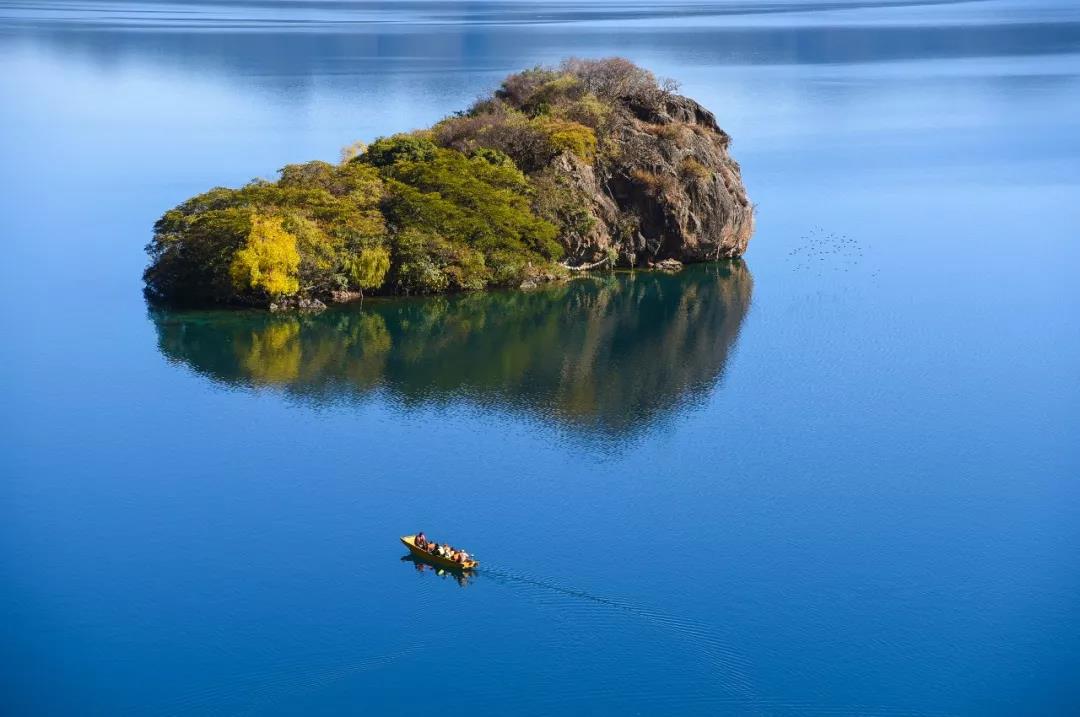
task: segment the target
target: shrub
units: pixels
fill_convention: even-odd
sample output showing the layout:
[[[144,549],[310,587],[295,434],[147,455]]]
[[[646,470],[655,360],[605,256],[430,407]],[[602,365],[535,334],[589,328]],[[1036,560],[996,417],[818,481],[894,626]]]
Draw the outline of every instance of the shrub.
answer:
[[[633,98],[641,100],[652,100],[658,97],[662,90],[653,74],[623,58],[588,59],[572,58],[565,61],[560,66],[563,71],[579,78],[585,90],[592,93],[602,100],[609,102],[623,98]]]
[[[484,289],[490,278],[490,272],[487,267],[484,254],[462,244],[456,244],[451,255],[452,262],[443,267],[443,271],[449,282],[450,287],[456,289],[464,291],[472,291]]]
[[[570,74],[563,73],[555,76],[537,87],[530,96],[519,102],[521,109],[531,116],[541,115],[550,113],[555,108],[568,104],[581,98],[585,93],[580,79]]]
[[[517,252],[498,251],[492,253],[488,260],[490,268],[490,283],[495,286],[513,286],[519,284],[525,276],[531,263],[527,257]]]
[[[650,195],[658,198],[671,193],[676,189],[676,184],[675,180],[672,176],[665,174],[660,174],[641,169],[636,169],[631,172],[631,178],[645,189],[646,193]]]
[[[496,98],[507,101],[512,105],[521,108],[529,104],[541,87],[550,82],[558,79],[562,73],[554,70],[538,66],[507,77],[495,93]]]
[[[400,161],[420,162],[429,160],[434,156],[435,146],[430,139],[410,134],[397,134],[390,137],[377,138],[359,158],[368,164],[377,167],[386,167]]]
[[[595,158],[597,143],[596,132],[591,128],[576,122],[551,118],[543,118],[538,121],[539,125],[546,135],[549,145],[555,153],[569,151],[585,161],[590,162]]]
[[[687,156],[680,161],[679,167],[679,171],[682,176],[702,181],[706,181],[712,177],[712,172],[701,163],[693,157]]]
[[[642,123],[642,128],[648,133],[654,136],[676,144],[678,146],[682,144],[693,131],[689,125],[681,122],[664,122],[662,123]]]
[[[401,293],[410,294],[436,293],[445,290],[449,285],[449,279],[435,260],[443,247],[444,241],[435,234],[415,228],[408,228],[395,235],[393,247],[394,284]]]
[[[502,167],[515,168],[513,160],[504,152],[500,150],[486,147],[481,147],[471,152],[470,157],[480,159],[494,166]]]
[[[596,129],[604,125],[612,114],[612,110],[610,106],[602,102],[591,92],[578,99],[559,108],[558,115],[564,118],[587,126]]]

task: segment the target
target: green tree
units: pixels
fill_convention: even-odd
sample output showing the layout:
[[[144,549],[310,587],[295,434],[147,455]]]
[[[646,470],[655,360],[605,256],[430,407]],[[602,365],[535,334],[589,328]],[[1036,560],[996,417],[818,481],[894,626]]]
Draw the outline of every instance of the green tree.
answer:
[[[390,267],[390,251],[384,246],[374,246],[362,249],[356,254],[348,256],[345,260],[345,269],[352,284],[362,289],[376,289],[382,286]]]
[[[513,165],[492,164],[483,157],[470,158],[455,150],[438,149],[431,160],[422,162],[402,161],[383,169],[390,195],[384,206],[388,220],[400,226],[415,226],[470,245],[487,254],[499,250],[536,253],[537,259],[561,257],[561,247],[556,241],[557,229],[551,224],[535,216],[530,205],[531,186],[525,176]]]
[[[192,304],[228,302],[235,294],[229,272],[233,256],[249,235],[251,213],[238,198],[239,190],[218,188],[193,198],[164,214],[155,225],[154,239],[145,247],[152,261],[144,273],[147,295],[153,299]]]
[[[434,156],[436,147],[430,139],[410,134],[397,134],[390,137],[377,138],[359,159],[375,167],[386,167],[400,161],[421,162],[428,161]]]

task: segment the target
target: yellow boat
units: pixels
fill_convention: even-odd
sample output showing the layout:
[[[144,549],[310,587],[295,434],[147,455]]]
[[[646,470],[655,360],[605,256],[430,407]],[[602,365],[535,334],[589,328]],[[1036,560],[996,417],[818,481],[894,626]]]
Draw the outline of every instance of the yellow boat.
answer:
[[[400,538],[401,542],[408,548],[413,555],[422,560],[431,564],[448,569],[455,570],[471,570],[475,568],[479,565],[478,561],[470,559],[461,563],[430,553],[416,545],[415,540],[416,535],[408,535]]]

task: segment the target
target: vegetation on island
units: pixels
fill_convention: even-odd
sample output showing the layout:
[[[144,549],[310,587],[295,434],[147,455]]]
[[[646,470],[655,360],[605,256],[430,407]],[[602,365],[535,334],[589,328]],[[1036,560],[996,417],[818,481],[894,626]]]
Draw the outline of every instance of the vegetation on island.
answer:
[[[339,164],[320,161],[284,166],[277,181],[258,179],[238,189],[216,188],[187,200],[161,216],[147,250],[151,262],[143,275],[150,298],[185,305],[263,305],[300,298],[343,300],[366,293],[415,294],[478,290],[561,278],[581,264],[635,263],[634,234],[641,239],[642,221],[609,197],[597,197],[598,177],[626,180],[642,189],[642,196],[658,198],[675,179],[643,169],[622,167],[627,152],[647,153],[626,130],[641,124],[642,112],[662,116],[674,88],[625,60],[568,60],[557,68],[537,68],[508,77],[493,95],[429,128],[347,147]],[[681,175],[702,182],[729,182],[689,155],[680,159]]]

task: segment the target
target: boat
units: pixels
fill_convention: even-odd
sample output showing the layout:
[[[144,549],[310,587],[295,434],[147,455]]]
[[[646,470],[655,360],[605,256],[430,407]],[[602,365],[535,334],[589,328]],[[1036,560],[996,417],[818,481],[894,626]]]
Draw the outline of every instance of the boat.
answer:
[[[415,540],[416,535],[407,535],[400,538],[401,542],[407,547],[412,554],[419,559],[436,566],[451,570],[466,571],[474,569],[479,565],[478,561],[471,559],[465,561],[461,563],[430,553],[416,545]]]

